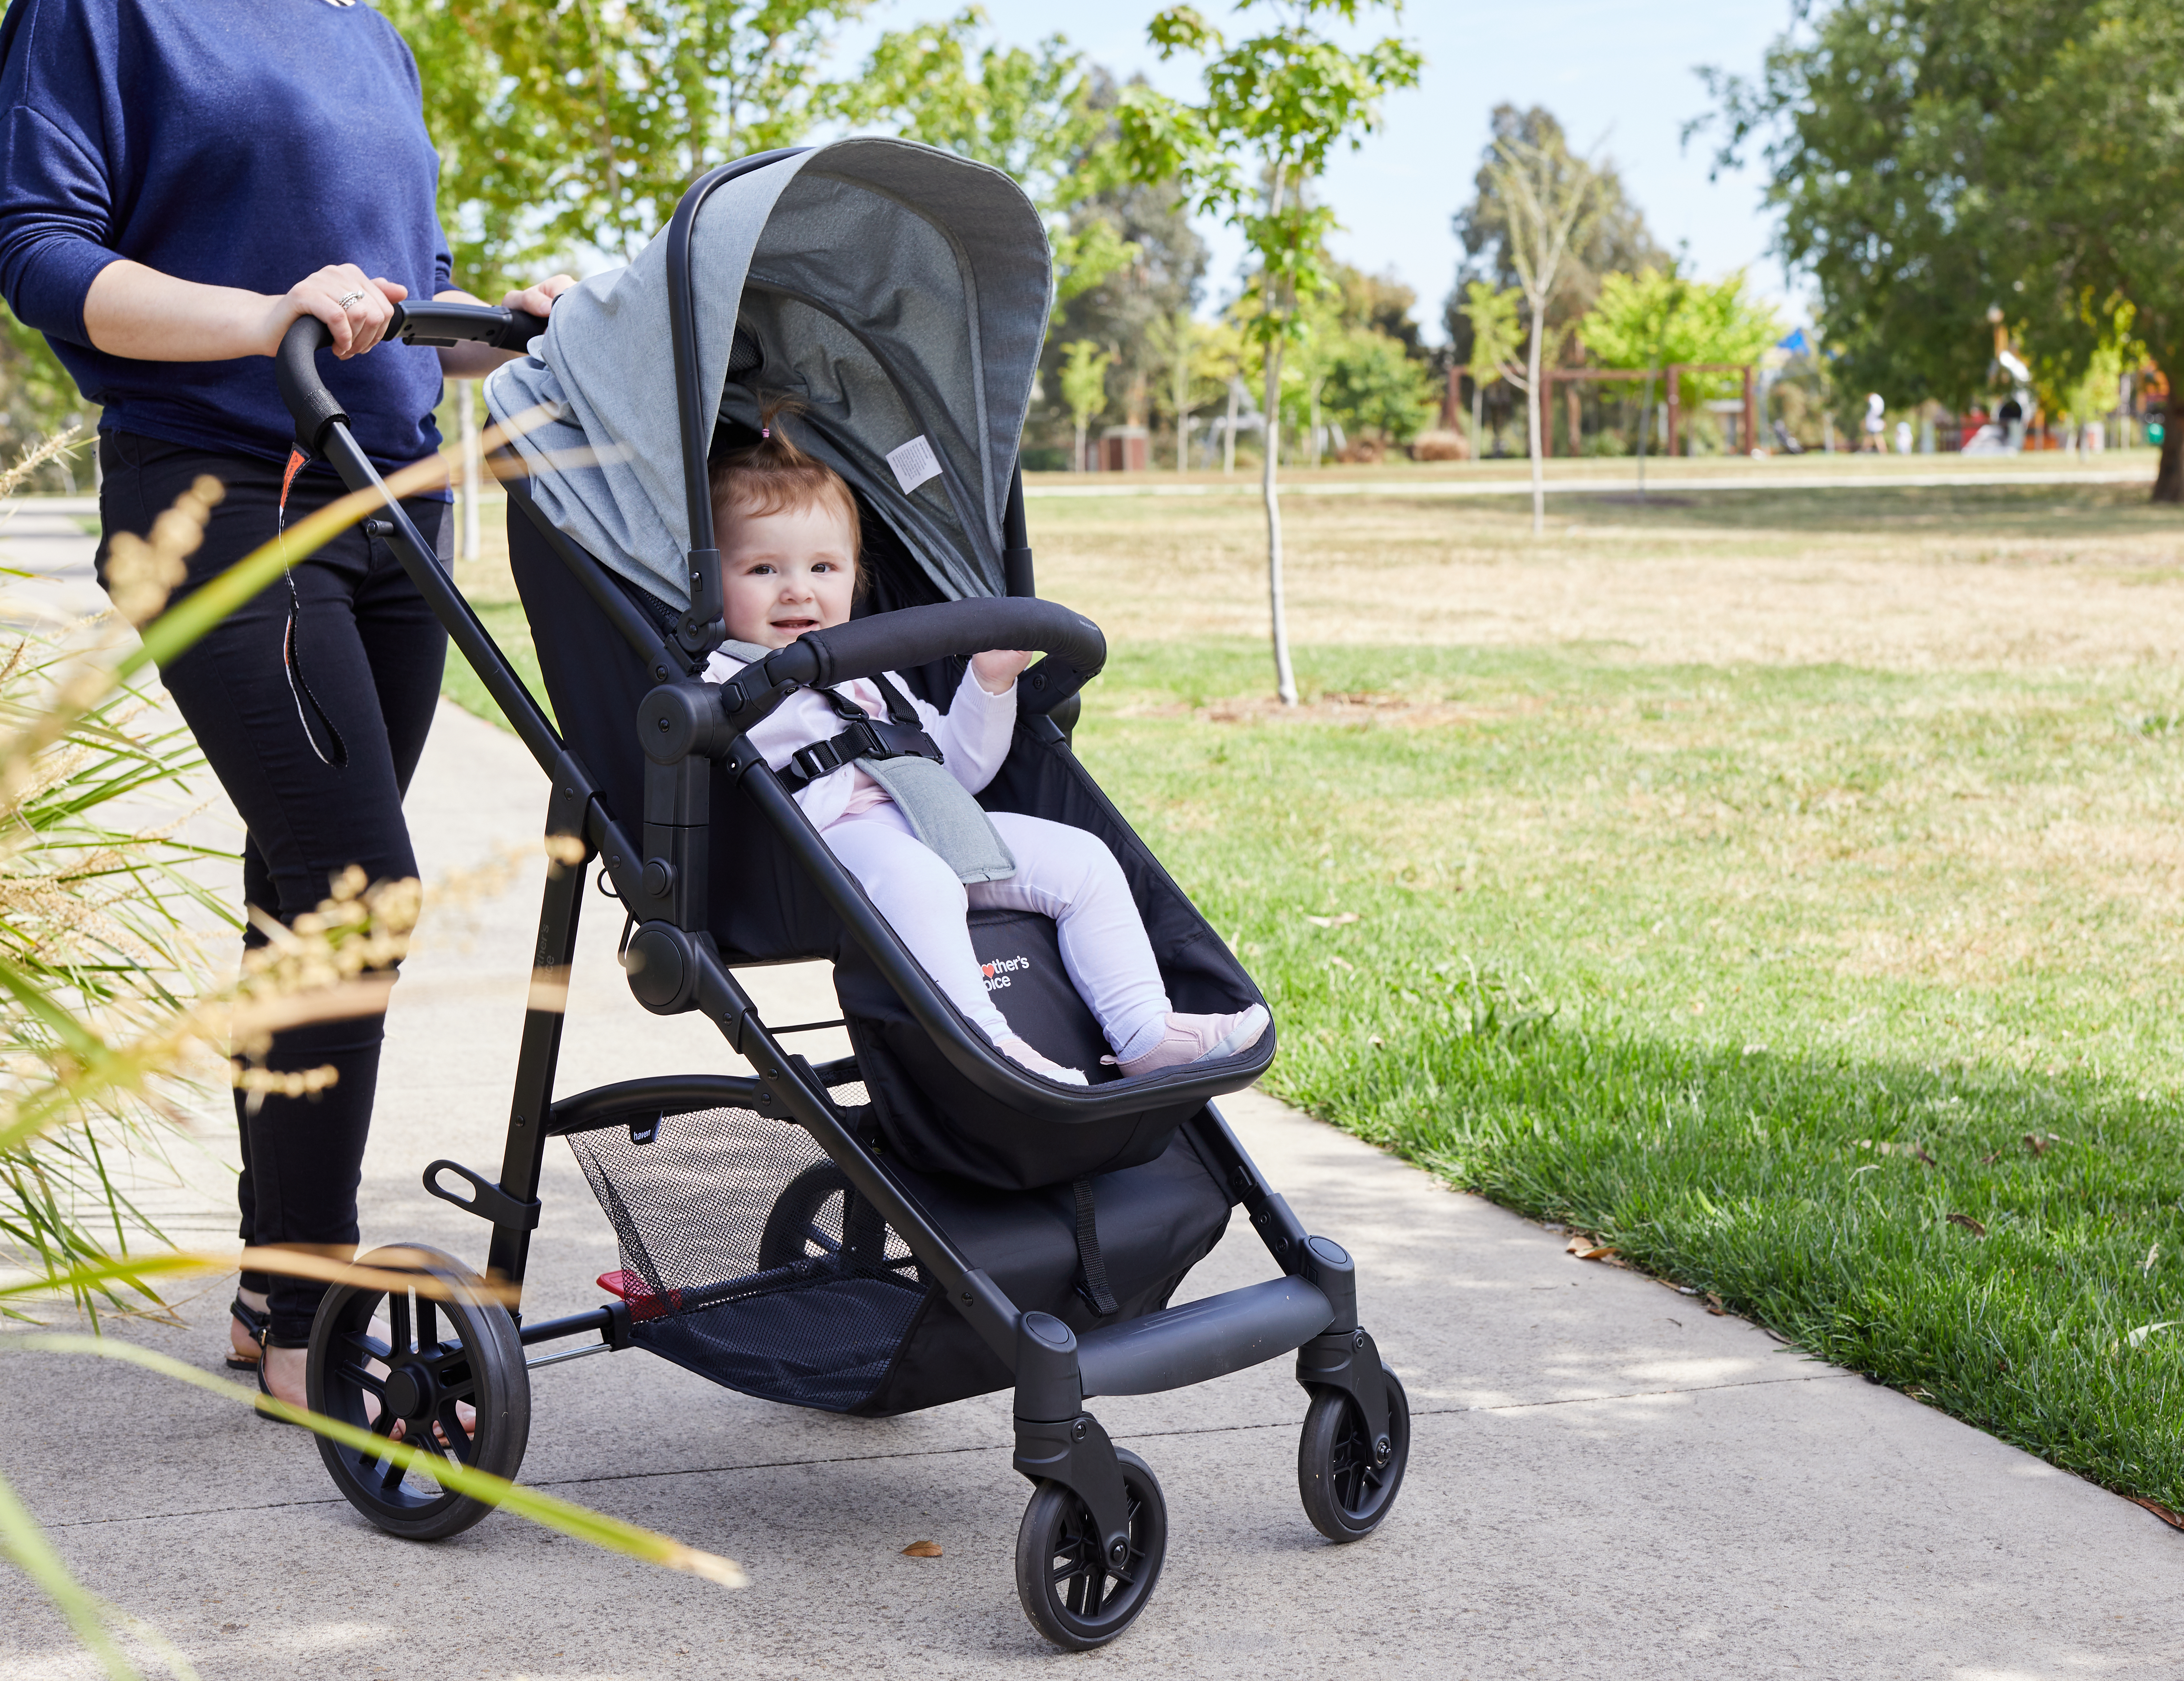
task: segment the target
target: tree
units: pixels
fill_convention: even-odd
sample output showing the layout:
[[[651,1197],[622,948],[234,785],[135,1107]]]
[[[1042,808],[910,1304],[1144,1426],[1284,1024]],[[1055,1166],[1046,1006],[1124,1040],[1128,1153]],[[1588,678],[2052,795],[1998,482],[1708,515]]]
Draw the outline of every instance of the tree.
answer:
[[[1495,172],[1502,162],[1499,145],[1505,139],[1569,156],[1568,140],[1558,120],[1542,107],[1524,110],[1506,103],[1496,107],[1490,120],[1490,137],[1475,179],[1474,200],[1451,219],[1465,254],[1443,310],[1457,361],[1470,361],[1469,326],[1462,303],[1472,282],[1485,282],[1498,292],[1518,290],[1518,277],[1510,251],[1508,213],[1496,184]],[[1565,261],[1546,315],[1550,332],[1558,336],[1591,307],[1604,275],[1670,265],[1671,255],[1659,246],[1610,161],[1595,163],[1599,211],[1586,238],[1574,245]]]
[[[1817,280],[1845,385],[1963,405],[1989,388],[1992,363],[1986,310],[1997,306],[2035,359],[2081,371],[2114,342],[2118,310],[2131,308],[2133,333],[2172,387],[2184,374],[2184,275],[2174,260],[2184,237],[2184,136],[2174,113],[2184,73],[2184,21],[2171,9],[2129,0],[1836,0],[1771,46],[1757,81],[1708,71],[1722,131],[1716,168],[1736,167],[1756,146],[1782,222],[1777,243],[1786,260]],[[2184,501],[2184,432],[2169,427],[2152,493],[2156,500]]]
[[[1165,374],[1157,404],[1175,422],[1178,472],[1188,471],[1188,441],[1191,416],[1200,406],[1224,393],[1236,376],[1240,360],[1241,337],[1228,322],[1201,322],[1186,309],[1156,321],[1149,330],[1146,342]]]
[[[1439,405],[1432,373],[1423,360],[1409,356],[1401,340],[1373,328],[1344,332],[1326,357],[1320,395],[1324,413],[1353,433],[1396,444],[1406,444],[1432,422]]]
[[[1064,402],[1072,419],[1075,439],[1072,471],[1083,472],[1085,466],[1085,448],[1089,426],[1107,406],[1106,380],[1112,357],[1090,340],[1078,340],[1067,346],[1060,375]]]
[[[1483,455],[1482,412],[1485,389],[1490,385],[1517,375],[1513,361],[1523,343],[1518,317],[1523,293],[1514,287],[1501,291],[1484,281],[1472,281],[1466,287],[1467,301],[1461,307],[1462,320],[1469,330],[1467,371],[1473,383],[1471,443],[1474,460]]]
[[[1541,147],[1509,137],[1496,142],[1502,159],[1491,169],[1492,184],[1507,218],[1506,247],[1524,299],[1527,316],[1526,404],[1535,536],[1544,533],[1541,376],[1547,310],[1569,252],[1588,242],[1600,198],[1599,176],[1589,162],[1571,157],[1565,148]]]
[[[1089,338],[1107,347],[1112,359],[1109,375],[1111,402],[1130,426],[1148,424],[1156,388],[1169,363],[1153,337],[1157,327],[1190,310],[1198,298],[1206,260],[1206,249],[1176,198],[1174,185],[1148,187],[1125,180],[1082,198],[1069,214],[1069,226],[1083,234],[1103,229],[1106,239],[1125,259],[1068,299],[1059,310],[1046,354],[1050,365],[1065,343]]]
[[[1379,102],[1387,92],[1415,85],[1423,60],[1410,44],[1390,36],[1352,53],[1314,26],[1328,15],[1353,25],[1363,12],[1381,8],[1399,15],[1400,0],[1243,0],[1238,12],[1273,14],[1268,28],[1232,43],[1189,6],[1163,10],[1150,21],[1148,35],[1165,59],[1181,51],[1204,55],[1202,102],[1185,104],[1142,84],[1126,91],[1120,109],[1122,155],[1134,176],[1150,184],[1177,182],[1201,209],[1240,228],[1259,266],[1252,282],[1262,304],[1251,327],[1263,366],[1265,444],[1262,488],[1268,532],[1269,603],[1278,692],[1284,705],[1297,701],[1285,627],[1277,473],[1283,352],[1297,334],[1299,301],[1327,288],[1324,238],[1334,222],[1330,209],[1311,202],[1305,191],[1339,143],[1356,148],[1379,126]]]
[[[382,8],[410,42],[419,65],[426,125],[442,159],[440,205],[462,283],[488,296],[585,247],[626,259],[666,224],[685,187],[706,170],[743,155],[794,142],[824,110],[821,67],[842,25],[861,14],[869,0],[567,0],[519,8],[490,0],[381,0]]]
[[[1603,367],[1613,369],[1657,369],[1672,363],[1754,362],[1780,337],[1781,327],[1771,306],[1749,294],[1744,270],[1711,283],[1650,267],[1637,274],[1606,276],[1595,308],[1578,324],[1578,337]],[[1690,388],[1696,399],[1730,389],[1733,376],[1691,375]]]

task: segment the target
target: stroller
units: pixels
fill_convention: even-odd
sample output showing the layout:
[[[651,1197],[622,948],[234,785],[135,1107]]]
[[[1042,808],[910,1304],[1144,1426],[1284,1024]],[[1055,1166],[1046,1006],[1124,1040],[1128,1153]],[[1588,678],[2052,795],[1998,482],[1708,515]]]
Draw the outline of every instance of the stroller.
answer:
[[[1017,1587],[1031,1622],[1064,1648],[1102,1645],[1145,1610],[1162,1568],[1167,1518],[1152,1469],[1107,1438],[1086,1399],[1179,1389],[1295,1351],[1307,1402],[1298,1471],[1307,1517],[1332,1541],[1362,1539],[1384,1519],[1401,1484],[1410,1440],[1405,1393],[1357,1317],[1352,1261],[1336,1243],[1307,1232],[1254,1166],[1211,1100],[1260,1076],[1274,1043],[1130,1080],[1100,1064],[1100,1030],[1064,975],[1052,923],[1027,912],[972,912],[972,941],[1022,1036],[1093,1083],[1060,1085],[1003,1058],[917,965],[746,737],[789,694],[890,670],[943,704],[978,650],[1033,649],[1010,754],[981,802],[1095,833],[1120,861],[1178,1009],[1231,1013],[1262,1001],[1251,979],[1072,754],[1078,693],[1106,657],[1096,627],[1035,595],[1017,455],[1051,296],[1048,243],[1034,207],[1004,174],[894,140],[861,139],[748,158],[700,178],[638,260],[563,297],[550,322],[479,305],[398,305],[403,341],[544,348],[494,374],[488,404],[535,423],[494,461],[510,491],[510,556],[560,729],[549,721],[392,498],[380,529],[532,753],[551,774],[549,875],[500,1172],[434,1161],[424,1185],[491,1226],[482,1276],[443,1253],[403,1247],[364,1259],[430,1283],[337,1285],[319,1311],[307,1358],[312,1407],[512,1478],[526,1451],[533,1368],[638,1346],[746,1394],[834,1412],[884,1416],[1012,1388],[1016,1468],[1034,1485],[1017,1539]],[[761,394],[796,397],[795,441],[840,472],[861,504],[869,589],[850,623],[807,634],[717,684],[697,679],[726,633],[707,460],[755,436]],[[753,1073],[650,1076],[564,1096],[553,1090],[562,1014],[541,999],[572,962],[582,889],[592,866],[627,918],[621,950],[632,993],[653,1013],[703,1012]],[[518,1308],[549,1140],[566,1139],[619,1239],[600,1305],[560,1319],[526,1320]],[[475,1524],[490,1508],[376,1453],[319,1442],[341,1492],[389,1533],[435,1539]],[[326,457],[353,490],[381,484],[316,368],[326,329],[307,316],[281,345],[277,373],[304,452]],[[760,1020],[737,969],[816,958],[833,963],[840,1020],[776,1027]],[[1216,1298],[1167,1305],[1241,1204],[1281,1276]],[[787,1046],[797,1033],[845,1025],[854,1055],[815,1064]]]

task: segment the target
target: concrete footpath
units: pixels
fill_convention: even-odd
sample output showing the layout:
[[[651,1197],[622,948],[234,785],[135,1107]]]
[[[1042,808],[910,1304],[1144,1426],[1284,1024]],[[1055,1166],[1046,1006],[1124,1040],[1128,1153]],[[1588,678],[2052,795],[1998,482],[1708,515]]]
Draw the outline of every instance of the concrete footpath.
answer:
[[[1357,1254],[1364,1312],[1412,1397],[1416,1447],[1401,1502],[1379,1534],[1346,1549],[1323,1543],[1301,1515],[1294,1468],[1303,1402],[1284,1360],[1177,1395],[1095,1402],[1111,1432],[1150,1461],[1167,1493],[1173,1541],[1157,1597],[1120,1644],[1082,1660],[1046,1648],[1017,1606],[1010,1559],[1027,1488],[1009,1467],[1006,1399],[989,1397],[891,1421],[848,1421],[747,1399],[638,1351],[538,1371],[526,1481],[741,1561],[751,1585],[733,1593],[599,1552],[503,1514],[436,1546],[388,1539],[336,1496],[309,1441],[194,1390],[114,1365],[48,1357],[0,1360],[0,1465],[83,1580],[176,1642],[204,1677],[1019,1676],[1052,1672],[1223,1676],[2008,1678],[2165,1677],[2184,1671],[2184,1539],[2141,1510],[1893,1393],[1814,1362],[1655,1282],[1566,1256],[1560,1238],[1253,1093],[1223,1108],[1306,1222]],[[519,888],[435,924],[399,986],[363,1199],[365,1243],[419,1240],[481,1260],[483,1227],[419,1188],[428,1159],[497,1163],[543,860],[530,855]],[[445,707],[410,807],[428,874],[468,868],[538,833],[545,785],[510,737]],[[612,960],[619,913],[594,896],[572,990],[563,1086],[736,1064],[709,1028],[643,1014]],[[593,1304],[614,1243],[569,1154],[557,1147],[549,1163],[528,1309],[549,1315]],[[20,1578],[0,1573],[0,1676],[61,1678],[97,1673]],[[226,1282],[187,1304],[187,1329],[133,1323],[117,1332],[217,1371],[226,1335]],[[220,1170],[208,1157],[160,1204],[186,1237],[232,1231]],[[1181,1293],[1211,1294],[1273,1272],[1241,1221]],[[791,1021],[833,1014],[825,976],[799,969],[760,975],[761,1001]],[[919,1539],[939,1543],[939,1558],[902,1556]]]

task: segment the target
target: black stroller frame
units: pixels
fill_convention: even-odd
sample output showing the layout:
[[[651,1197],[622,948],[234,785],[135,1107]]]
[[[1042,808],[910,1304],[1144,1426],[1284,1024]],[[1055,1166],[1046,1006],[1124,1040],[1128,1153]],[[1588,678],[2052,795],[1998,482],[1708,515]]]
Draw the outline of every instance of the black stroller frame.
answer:
[[[716,187],[781,154],[717,169],[686,193],[668,232],[671,310],[689,518],[689,609],[666,637],[596,561],[548,525],[517,475],[508,489],[607,619],[639,654],[653,687],[633,723],[645,758],[642,824],[634,833],[548,718],[393,496],[375,525],[551,781],[546,831],[550,857],[503,1157],[497,1178],[444,1159],[425,1170],[425,1188],[490,1224],[483,1281],[439,1251],[388,1250],[366,1260],[437,1280],[422,1293],[337,1286],[320,1310],[309,1360],[311,1405],[386,1432],[394,1426],[478,1468],[513,1477],[528,1438],[530,1369],[630,1347],[644,1298],[527,1323],[519,1310],[548,1140],[627,1123],[632,1111],[749,1110],[802,1128],[1014,1377],[1015,1467],[1036,1487],[1017,1548],[1018,1588],[1031,1620],[1053,1641],[1080,1649],[1112,1640],[1145,1608],[1165,1552],[1165,1506],[1148,1466],[1111,1442],[1085,1399],[1179,1389],[1295,1351],[1295,1376],[1312,1398],[1299,1460],[1307,1515],[1333,1540],[1358,1539],[1386,1516],[1408,1455],[1408,1405],[1358,1315],[1352,1260],[1334,1241],[1310,1234],[1256,1167],[1190,1066],[1128,1084],[1070,1088],[1026,1074],[969,1030],[822,841],[746,734],[796,690],[997,646],[1044,651],[1021,691],[1033,731],[1055,743],[1106,652],[1098,632],[1070,611],[1035,598],[1020,472],[1012,476],[1003,525],[1008,596],[903,608],[805,635],[722,685],[694,675],[725,634],[721,566],[705,468],[713,427],[699,390],[686,251],[697,209]],[[1078,1334],[1056,1316],[1020,1308],[954,1241],[838,1108],[828,1089],[859,1079],[855,1057],[814,1067],[764,1021],[706,930],[710,798],[716,777],[738,782],[937,1047],[975,1086],[1032,1117],[1064,1121],[1145,1109],[1144,1088],[1197,1109],[1180,1130],[1262,1238],[1280,1277]],[[632,920],[624,949],[632,992],[655,1014],[702,1013],[755,1070],[751,1076],[652,1076],[555,1098],[563,1013],[555,999],[573,963],[583,887],[594,861]],[[382,1528],[432,1539],[474,1524],[490,1507],[321,1438],[320,1451],[343,1493]],[[276,372],[304,451],[326,458],[351,490],[386,489],[315,366],[328,331],[307,316],[283,340]],[[393,332],[412,345],[478,342],[521,350],[545,322],[499,308],[423,303],[397,306]],[[722,1294],[766,1288],[764,1274],[714,1286]]]

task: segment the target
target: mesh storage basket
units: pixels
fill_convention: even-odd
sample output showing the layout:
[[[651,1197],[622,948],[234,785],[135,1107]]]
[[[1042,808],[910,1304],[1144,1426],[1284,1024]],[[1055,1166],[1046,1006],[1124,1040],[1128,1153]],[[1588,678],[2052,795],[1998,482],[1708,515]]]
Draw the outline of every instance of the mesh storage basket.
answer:
[[[618,1237],[634,1342],[709,1379],[760,1398],[835,1411],[850,1411],[879,1388],[916,1323],[928,1292],[919,1266],[905,1245],[802,1128],[742,1108],[682,1113],[635,1112],[622,1124],[571,1135],[569,1142]],[[831,1094],[843,1108],[864,1103],[864,1088],[851,1085]]]

